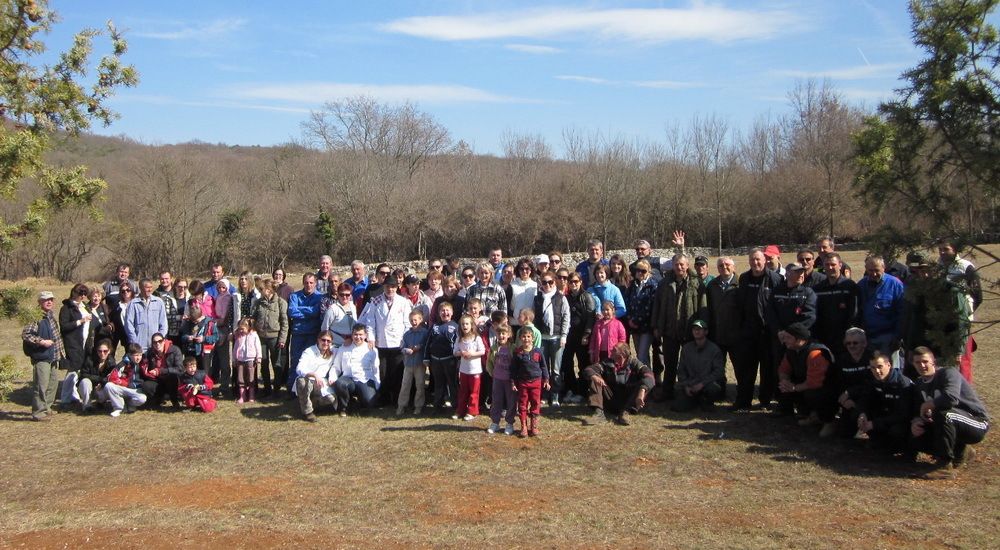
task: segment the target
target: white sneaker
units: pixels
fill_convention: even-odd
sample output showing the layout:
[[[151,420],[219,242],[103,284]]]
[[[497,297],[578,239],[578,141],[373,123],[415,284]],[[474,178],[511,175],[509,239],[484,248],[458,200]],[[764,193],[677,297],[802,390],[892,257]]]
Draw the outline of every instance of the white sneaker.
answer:
[[[111,417],[118,417],[122,414],[122,410],[118,409],[114,409],[110,414]]]
[[[507,424],[505,428],[504,429],[504,434],[510,436],[508,435],[513,435],[515,431],[514,425],[512,424]]]
[[[454,420],[458,420],[459,418],[460,417],[456,414],[454,415],[453,415],[450,417]]]
[[[471,421],[476,419],[478,417],[470,414],[466,414],[462,419],[464,421]]]
[[[444,403],[444,407],[447,408],[449,408],[453,406],[451,402],[446,400]]]
[[[486,430],[488,434],[493,434],[497,433],[500,429],[499,425],[496,423],[491,423],[487,429],[488,430]]]

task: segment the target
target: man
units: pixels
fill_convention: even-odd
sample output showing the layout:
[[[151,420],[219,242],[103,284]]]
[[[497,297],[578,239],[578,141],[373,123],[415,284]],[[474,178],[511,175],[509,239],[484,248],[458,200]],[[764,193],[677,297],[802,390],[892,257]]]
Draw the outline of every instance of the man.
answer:
[[[167,316],[168,330],[165,336],[176,345],[180,343],[179,338],[179,333],[183,315],[183,308],[179,306],[174,290],[174,280],[170,271],[163,271],[159,276],[159,280],[160,284],[155,293],[163,302],[165,307]]]
[[[392,270],[390,266],[386,263],[378,264],[371,280],[366,287],[362,297],[360,303],[356,303],[356,309],[361,312],[373,298],[382,294],[383,292],[382,286],[387,280],[391,278]]]
[[[168,334],[167,312],[163,300],[153,294],[154,287],[151,279],[143,278],[139,284],[139,295],[128,303],[125,312],[124,325],[127,343],[135,343],[140,345],[144,354],[149,349],[153,333]]]
[[[678,381],[679,389],[676,400],[671,409],[676,412],[688,412],[698,407],[707,412],[715,409],[714,402],[721,396],[723,389],[718,382],[724,375],[725,356],[721,349],[708,339],[708,322],[697,318],[692,324],[691,329],[693,340],[684,344],[681,350],[678,366]]]
[[[816,322],[812,331],[818,340],[828,347],[837,356],[846,351],[843,344],[844,336],[847,330],[859,325],[858,312],[859,289],[856,283],[842,274],[843,263],[839,254],[835,252],[827,253],[824,268],[825,279],[813,288],[816,295]]]
[[[735,264],[731,257],[722,257],[717,262],[718,275],[709,282],[705,289],[707,308],[708,336],[722,351],[724,356],[728,354],[730,362],[735,366],[735,351],[740,337],[741,329],[739,315],[739,308],[737,292],[738,288],[738,280],[735,274]],[[725,396],[727,382],[724,368],[718,382],[722,391],[721,397]]]
[[[210,267],[211,280],[205,284],[206,293],[214,298],[218,297],[218,282],[225,279],[225,270],[221,264],[215,264]],[[235,294],[237,290],[231,283],[228,283],[230,294]]]
[[[713,275],[709,274],[708,259],[706,256],[700,255],[695,257],[694,265],[694,269],[697,277],[703,287],[710,283],[714,277]]]
[[[427,275],[420,282],[420,291],[427,291],[430,284],[429,280],[432,274],[437,273],[443,280],[443,272],[444,262],[440,259],[430,259],[427,264]],[[435,295],[432,299],[437,297]]]
[[[912,410],[913,383],[900,370],[892,368],[891,359],[876,351],[869,362],[870,377],[866,382],[846,389],[838,399],[842,411],[841,420],[850,433],[854,433],[856,438],[870,440],[876,445],[893,453],[906,452],[910,427],[909,423]]]
[[[937,244],[939,256],[938,262],[945,273],[946,278],[964,292],[969,305],[968,322],[974,321],[973,314],[983,301],[983,297],[980,278],[976,266],[969,261],[958,257],[954,242],[948,239],[939,239]],[[972,380],[972,356],[977,347],[974,338],[970,335],[965,347],[958,365],[962,374],[970,383]]]
[[[409,313],[413,309],[410,301],[397,293],[399,286],[398,280],[390,275],[382,285],[383,293],[373,298],[359,315],[358,322],[367,327],[367,340],[370,348],[378,348],[379,379],[384,387],[382,394],[382,403],[394,405],[398,402],[398,395],[402,382],[403,370],[402,337],[409,327]]]
[[[774,362],[776,358],[765,320],[769,306],[772,292],[781,285],[781,277],[777,272],[767,268],[766,258],[763,250],[755,247],[748,255],[750,269],[739,276],[737,294],[738,324],[742,329],[736,349],[734,367],[737,383],[737,395],[731,410],[735,412],[749,412],[759,367],[761,380],[758,397],[762,406],[769,407],[777,384]]]
[[[955,368],[938,368],[932,351],[924,346],[913,350],[914,364],[919,376],[914,388],[915,414],[911,421],[911,434],[915,450],[927,452],[936,458],[935,467],[924,476],[929,479],[954,478],[954,469],[971,462],[976,454],[970,446],[983,440],[989,428],[989,417],[986,409],[973,388]]]
[[[316,291],[322,295],[326,295],[329,290],[329,279],[332,272],[333,264],[332,256],[326,255],[322,255],[319,260],[319,265],[316,273],[317,283]]]
[[[770,329],[774,335],[793,323],[799,323],[809,330],[816,321],[816,295],[811,289],[803,285],[806,268],[802,263],[794,262],[786,266],[786,277],[784,283],[775,287],[770,299],[767,320]]]
[[[482,303],[482,314],[488,317],[495,311],[507,312],[507,306],[506,293],[502,287],[493,281],[493,268],[491,264],[485,262],[479,264],[475,272],[478,277],[477,282],[466,290],[466,310],[471,299],[478,298]],[[468,270],[463,270],[463,274]]]
[[[786,349],[778,369],[779,408],[775,415],[786,416],[795,412],[804,417],[797,422],[801,426],[811,426],[822,423],[820,437],[829,437],[837,433],[834,421],[837,410],[837,397],[834,379],[828,374],[834,359],[829,348],[811,339],[809,329],[800,323],[793,323],[778,333],[778,338]]]
[[[588,404],[593,411],[592,415],[583,421],[585,425],[596,425],[606,422],[605,412],[616,416],[616,422],[622,425],[630,425],[629,413],[636,414],[646,405],[646,398],[655,385],[655,379],[651,369],[631,356],[631,350],[626,343],[619,343],[613,348],[610,359],[587,367],[581,372],[581,378],[589,382],[588,397]]]
[[[315,273],[307,273],[302,276],[303,288],[291,294],[288,304],[288,316],[291,330],[289,358],[290,362],[287,380],[287,386],[290,399],[295,380],[299,361],[304,350],[312,346],[316,342],[322,320],[320,310],[322,295],[316,291],[317,282]]]
[[[827,236],[817,239],[817,244],[818,254],[815,260],[815,269],[820,272],[824,271],[828,254],[835,252],[835,247],[834,238]],[[841,273],[843,277],[851,279],[851,270],[850,266],[842,261]]]
[[[902,349],[913,349],[922,345],[930,348],[936,357],[941,357],[949,364],[958,365],[961,375],[969,380],[971,373],[971,359],[968,371],[961,369],[970,333],[972,304],[962,287],[948,279],[943,271],[939,271],[923,253],[915,251],[908,253],[907,262],[911,275],[904,289],[900,334]],[[911,357],[907,357],[904,367],[905,374],[915,378]]]
[[[689,256],[677,253],[672,259],[673,277],[664,279],[658,286],[651,317],[655,338],[661,338],[664,361],[664,368],[660,400],[673,400],[679,350],[682,344],[691,339],[690,324],[694,319],[704,317],[707,301],[698,281],[689,275]]]
[[[119,294],[121,286],[127,282],[132,289],[137,288],[137,284],[129,278],[130,274],[130,265],[126,263],[122,263],[117,266],[116,274],[116,278],[113,279],[104,283],[103,288],[105,297],[116,296]]]
[[[881,256],[869,256],[865,261],[865,275],[859,283],[859,305],[861,312],[861,323],[866,332],[870,345],[888,355],[892,355],[894,367],[899,367],[899,346],[901,331],[901,320],[903,304],[903,283],[885,272],[885,262]]]
[[[42,311],[41,320],[28,324],[22,331],[23,350],[29,357],[33,367],[32,380],[33,386],[31,420],[40,421],[48,421],[55,412],[52,408],[55,401],[58,387],[58,363],[65,358],[65,353],[59,325],[54,309],[54,294],[49,291],[41,291],[38,297],[38,303]]]
[[[582,280],[585,288],[589,288],[594,282],[593,272],[597,265],[608,265],[609,261],[604,256],[604,248],[603,243],[599,240],[593,239],[588,242],[588,258],[582,261],[576,266],[575,271],[580,274]]]
[[[352,286],[352,293],[353,299],[356,303],[363,295],[369,282],[367,275],[366,265],[361,260],[353,260],[350,267],[352,276],[344,281]]]
[[[503,256],[502,249],[498,247],[499,248],[494,248],[489,251],[489,264],[491,265],[494,276],[494,282],[499,283],[504,265],[502,261]]]
[[[650,264],[652,278],[658,282],[662,279],[665,273],[669,273],[672,269],[672,265],[669,259],[665,260],[661,257],[651,255],[652,251],[651,244],[646,239],[640,239],[635,242],[634,247],[636,253],[637,259],[629,265],[629,271],[634,279],[636,276],[636,263],[642,259],[646,259]],[[674,230],[672,244],[674,245],[676,253],[685,253],[685,235],[684,231],[678,230]]]
[[[785,274],[785,269],[782,265],[780,253],[781,254],[780,248],[776,245],[767,245],[764,249],[764,253],[768,269],[774,271],[783,277]]]
[[[810,249],[802,249],[797,252],[797,261],[801,264],[805,266],[805,277],[802,284],[809,288],[814,288],[826,279],[822,271],[815,269],[815,254]]]

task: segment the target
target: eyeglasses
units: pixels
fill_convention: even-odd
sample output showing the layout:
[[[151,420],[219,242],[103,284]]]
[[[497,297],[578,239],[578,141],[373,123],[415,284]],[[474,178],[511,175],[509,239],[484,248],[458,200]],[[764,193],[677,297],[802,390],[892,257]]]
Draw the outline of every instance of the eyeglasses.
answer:
[[[464,273],[462,274],[463,278],[473,278],[476,276],[472,273]]]
[[[544,280],[543,279],[542,284],[548,286],[554,284],[554,280]]]
[[[152,340],[152,344],[159,344],[163,342],[165,340],[161,339],[155,339],[157,340]]]
[[[638,269],[637,268],[636,273],[640,274],[644,274],[648,273],[648,271],[644,269]]]
[[[561,263],[561,259],[557,258],[550,258],[550,263],[554,264]]]
[[[106,354],[110,353],[110,350],[106,349],[99,349],[98,348],[97,353],[102,354]]]
[[[186,285],[175,285],[176,288],[182,290],[184,290],[188,288],[188,286]]]
[[[391,274],[391,271],[379,271],[378,274],[382,276],[387,276]]]

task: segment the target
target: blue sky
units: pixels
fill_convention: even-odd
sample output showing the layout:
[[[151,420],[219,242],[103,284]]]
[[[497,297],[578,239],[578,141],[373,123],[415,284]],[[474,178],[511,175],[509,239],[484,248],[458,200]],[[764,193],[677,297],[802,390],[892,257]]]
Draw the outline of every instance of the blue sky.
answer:
[[[385,102],[411,101],[481,153],[498,153],[503,132],[541,134],[559,153],[564,128],[662,141],[668,124],[686,124],[696,115],[717,114],[741,129],[763,114],[780,115],[787,111],[787,94],[799,78],[828,78],[849,101],[872,106],[899,86],[898,74],[918,61],[921,54],[910,42],[905,0],[580,2],[390,1],[285,2],[187,1],[159,2],[53,0],[49,5],[63,18],[48,40],[52,48],[64,48],[73,32],[85,26],[100,27],[110,18],[125,32],[131,48],[126,58],[142,74],[139,87],[120,92],[111,104],[123,117],[100,134],[124,134],[151,144],[196,140],[246,145],[271,145],[301,138],[300,123],[325,101],[364,93]]]

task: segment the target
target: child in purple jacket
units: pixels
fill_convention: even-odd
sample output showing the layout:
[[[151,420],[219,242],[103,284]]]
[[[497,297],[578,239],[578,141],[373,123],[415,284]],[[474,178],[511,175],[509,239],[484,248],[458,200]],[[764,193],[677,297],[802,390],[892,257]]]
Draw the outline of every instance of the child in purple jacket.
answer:
[[[517,405],[517,396],[511,384],[510,369],[513,356],[511,346],[512,329],[507,325],[500,325],[495,327],[496,341],[492,347],[486,370],[491,374],[493,380],[490,412],[491,422],[486,433],[493,434],[500,430],[499,422],[505,410],[506,427],[503,432],[507,435],[514,435],[514,421]]]

